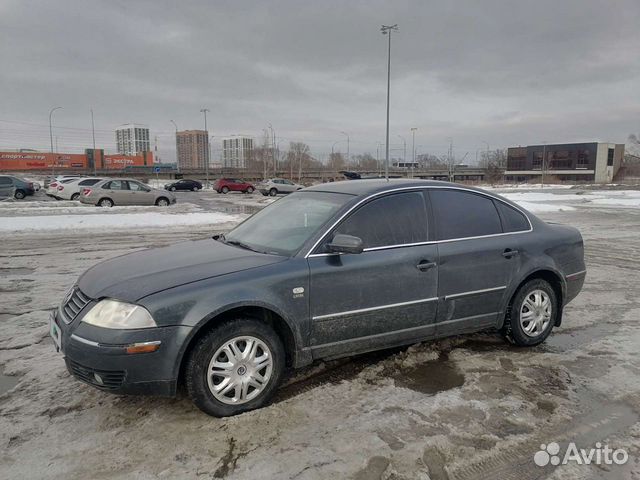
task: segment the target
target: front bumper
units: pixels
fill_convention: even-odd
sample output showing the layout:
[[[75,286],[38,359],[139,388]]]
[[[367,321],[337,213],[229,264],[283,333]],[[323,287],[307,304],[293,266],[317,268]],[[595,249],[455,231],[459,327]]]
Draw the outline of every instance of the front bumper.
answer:
[[[191,327],[175,326],[133,330],[119,330],[107,329],[83,323],[77,318],[66,325],[57,312],[52,315],[52,319],[61,332],[61,348],[68,371],[77,379],[101,390],[115,393],[172,396],[176,394],[179,366],[183,345],[191,331]],[[125,349],[133,343],[160,342],[159,350],[151,353],[128,354]],[[91,302],[77,317],[81,317],[95,304]]]

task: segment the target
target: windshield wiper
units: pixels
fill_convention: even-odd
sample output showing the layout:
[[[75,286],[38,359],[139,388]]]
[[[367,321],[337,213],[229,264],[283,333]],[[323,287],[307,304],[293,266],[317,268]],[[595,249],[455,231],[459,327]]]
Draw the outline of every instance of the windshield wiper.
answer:
[[[240,241],[236,240],[226,240],[225,238],[224,243],[231,245],[237,246],[244,249],[252,251],[258,253],[266,253],[261,251],[260,251]]]

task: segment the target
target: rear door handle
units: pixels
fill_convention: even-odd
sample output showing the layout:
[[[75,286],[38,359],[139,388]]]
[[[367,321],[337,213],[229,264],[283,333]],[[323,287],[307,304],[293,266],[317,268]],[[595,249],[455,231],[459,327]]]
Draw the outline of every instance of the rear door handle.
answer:
[[[430,269],[436,266],[436,263],[434,262],[422,261],[416,265],[416,269],[417,268],[421,271],[425,271]]]
[[[519,254],[518,250],[513,250],[508,248],[503,251],[502,256],[508,259],[518,255]]]

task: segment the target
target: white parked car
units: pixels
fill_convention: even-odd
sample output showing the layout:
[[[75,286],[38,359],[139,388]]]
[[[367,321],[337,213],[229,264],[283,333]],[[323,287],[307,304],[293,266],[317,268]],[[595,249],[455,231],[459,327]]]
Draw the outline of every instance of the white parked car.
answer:
[[[69,183],[80,179],[81,178],[74,177],[72,178],[68,178],[54,179],[50,181],[46,188],[45,193],[47,196],[55,198],[60,199],[58,192],[58,187],[69,184]]]
[[[88,177],[86,178],[72,178],[63,180],[56,185],[54,193],[50,194],[48,188],[47,194],[59,200],[79,200],[80,194],[83,188],[90,187],[105,179],[103,178]]]
[[[282,193],[291,193],[304,188],[304,186],[293,182],[289,180],[280,178],[274,178],[272,179],[266,180],[256,185],[256,188],[264,195],[275,196]]]

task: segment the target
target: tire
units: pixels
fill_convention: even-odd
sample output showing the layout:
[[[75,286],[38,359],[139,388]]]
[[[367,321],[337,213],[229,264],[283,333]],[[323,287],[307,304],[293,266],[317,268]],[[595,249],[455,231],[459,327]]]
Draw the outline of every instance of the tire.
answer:
[[[21,190],[16,190],[14,193],[14,197],[19,200],[21,200],[25,198],[26,197],[26,193],[25,191],[20,189]]]
[[[199,339],[189,354],[185,370],[185,383],[188,394],[196,406],[207,414],[218,417],[230,416],[265,406],[275,393],[281,381],[285,365],[285,351],[281,340],[272,328],[264,323],[248,318],[238,318],[221,323],[212,329]],[[240,354],[245,354],[249,340],[258,345],[255,352],[258,356],[257,360],[266,354],[267,359],[260,363],[259,370],[253,372],[256,376],[251,374],[251,363],[244,360],[234,361],[222,350],[230,344],[235,345],[235,350]],[[213,362],[215,358],[233,366],[217,369],[218,372],[228,372],[233,383],[227,392],[222,391],[214,394],[214,388],[226,382],[225,375],[207,375],[213,368]],[[249,383],[260,385],[259,377],[267,380],[259,388]],[[266,363],[270,358],[271,364]]]
[[[520,287],[512,300],[509,313],[505,321],[503,332],[509,341],[519,346],[534,346],[540,344],[549,336],[558,316],[559,308],[557,296],[554,290],[547,281],[540,279],[533,279]]]
[[[80,195],[79,193],[74,193],[71,197],[70,199],[73,201],[77,201],[79,199]]]
[[[192,189],[193,192],[197,192],[198,191],[198,187],[196,186],[195,185]]]
[[[164,197],[161,197],[157,199],[155,203],[156,206],[165,207],[170,205],[170,203],[168,199]]]
[[[111,199],[107,198],[103,198],[98,201],[97,205],[101,207],[112,207],[114,206],[114,202]]]
[[[176,187],[172,187],[171,186],[170,191],[175,192],[176,191]]]
[[[271,188],[269,191],[269,196],[276,196],[278,194],[278,190],[275,188]]]
[[[225,186],[223,188],[222,186],[221,193],[226,194],[229,192],[229,188]]]
[[[251,194],[254,192],[254,188],[250,186],[250,187],[247,188],[246,193]]]

